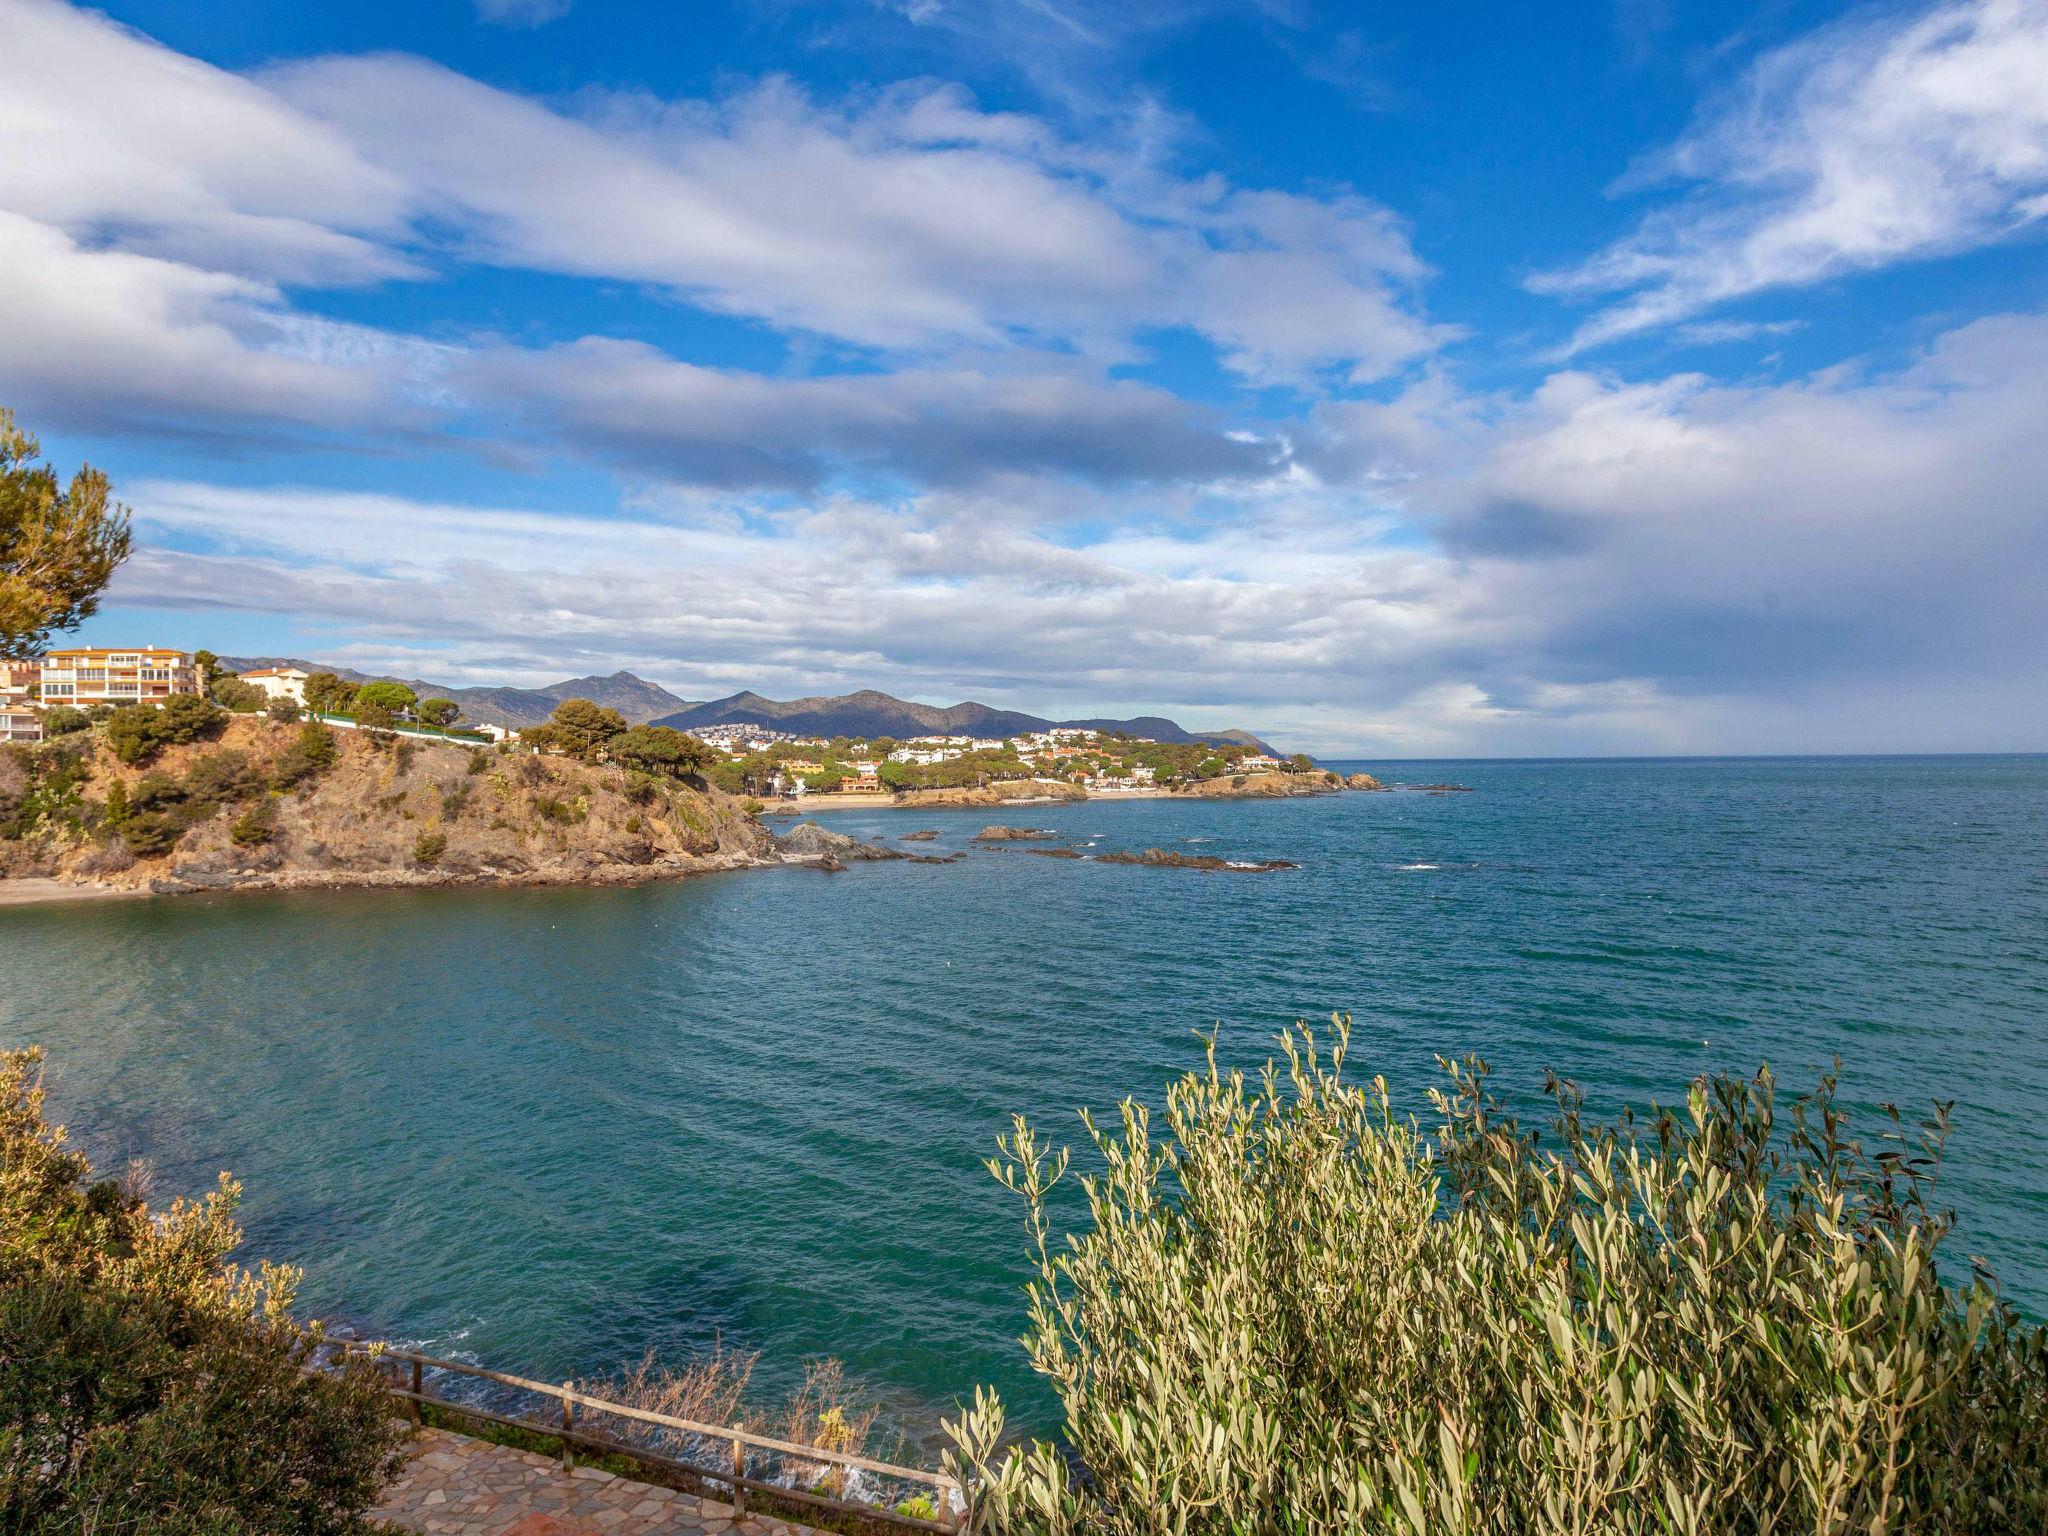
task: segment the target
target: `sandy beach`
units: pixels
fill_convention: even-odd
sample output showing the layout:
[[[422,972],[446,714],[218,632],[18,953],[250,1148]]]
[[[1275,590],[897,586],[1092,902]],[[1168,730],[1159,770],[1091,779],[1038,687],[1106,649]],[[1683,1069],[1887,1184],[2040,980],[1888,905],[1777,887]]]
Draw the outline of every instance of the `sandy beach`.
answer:
[[[0,879],[0,908],[101,899],[117,899],[150,895],[149,891],[77,884],[46,878],[19,878],[15,879]]]

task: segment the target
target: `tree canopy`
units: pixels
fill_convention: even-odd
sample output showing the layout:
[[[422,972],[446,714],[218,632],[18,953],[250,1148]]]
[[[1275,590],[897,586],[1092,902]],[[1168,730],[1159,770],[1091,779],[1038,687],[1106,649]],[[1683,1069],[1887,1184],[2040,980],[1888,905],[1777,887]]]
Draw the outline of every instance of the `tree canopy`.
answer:
[[[609,738],[605,751],[612,761],[626,767],[654,775],[674,777],[701,772],[716,760],[716,754],[704,743],[693,736],[666,726],[643,725],[629,728]]]
[[[17,426],[12,412],[0,406],[0,659],[20,659],[41,654],[53,634],[74,627],[97,611],[99,596],[132,548],[128,509],[113,500],[106,474],[83,465],[63,488],[53,466],[37,463],[40,441]]]
[[[361,685],[354,691],[357,704],[373,704],[397,714],[411,709],[418,700],[414,690],[405,684],[393,681],[373,681]]]

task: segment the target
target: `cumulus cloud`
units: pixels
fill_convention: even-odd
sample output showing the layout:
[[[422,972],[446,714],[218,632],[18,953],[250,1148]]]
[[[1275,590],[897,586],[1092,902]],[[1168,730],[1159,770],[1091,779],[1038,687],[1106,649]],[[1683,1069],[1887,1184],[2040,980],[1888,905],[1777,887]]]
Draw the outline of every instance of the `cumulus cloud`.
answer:
[[[1623,184],[1625,190],[1659,182],[1694,183],[1697,189],[1582,265],[1536,279],[1537,290],[1576,296],[1626,294],[1580,327],[1570,346],[1576,351],[1679,320],[1745,295],[1985,244],[2039,223],[2048,210],[2048,10],[2032,0],[1962,0],[1899,22],[1895,15],[1828,28],[1767,55],[1675,144]]]
[[[952,87],[894,91],[844,110],[827,109],[780,80],[714,103],[590,95],[573,112],[498,90],[419,59],[378,56],[308,61],[274,70],[267,81],[299,109],[330,125],[454,228],[477,261],[658,284],[703,307],[859,345],[894,350],[1026,342],[1121,354],[1143,330],[1184,325],[1216,340],[1230,365],[1263,378],[1337,368],[1378,379],[1441,342],[1413,305],[1414,286],[1425,274],[1398,219],[1354,194],[1322,199],[1232,188],[1214,178],[1181,179],[1068,144],[1034,118],[981,112]]]

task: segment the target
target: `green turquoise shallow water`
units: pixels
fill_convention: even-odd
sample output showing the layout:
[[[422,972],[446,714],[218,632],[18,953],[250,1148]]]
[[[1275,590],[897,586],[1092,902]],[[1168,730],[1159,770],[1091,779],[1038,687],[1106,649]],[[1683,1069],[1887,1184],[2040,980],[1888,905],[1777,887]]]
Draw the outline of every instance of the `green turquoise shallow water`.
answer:
[[[764,1373],[784,1381],[806,1355],[837,1354],[868,1379],[914,1435],[980,1380],[1043,1414],[1013,1341],[1022,1324],[1018,1214],[978,1164],[1015,1109],[1072,1129],[1071,1109],[1147,1093],[1198,1058],[1189,1030],[1221,1022],[1226,1057],[1253,1064],[1288,1020],[1353,1010],[1360,1060],[1415,1100],[1438,1053],[1483,1052],[1505,1088],[1533,1094],[1547,1066],[1582,1080],[1599,1106],[1679,1096],[1694,1072],[1772,1064],[1801,1084],[1839,1055],[1853,1102],[1957,1100],[1949,1197],[1962,1213],[1961,1248],[1991,1258],[2011,1295],[2038,1315],[2048,1294],[2048,758],[1368,764],[1387,777],[1469,783],[1473,795],[1352,795],[1277,803],[1099,803],[1010,814],[1116,848],[1165,847],[1302,864],[1280,874],[1193,874],[977,852],[961,863],[756,872],[633,890],[322,894],[0,910],[0,1040],[49,1046],[56,1108],[103,1164],[150,1154],[163,1192],[202,1187],[222,1167],[244,1178],[252,1250],[305,1264],[307,1305],[360,1327],[553,1379],[723,1340],[764,1352]],[[831,816],[864,837],[935,826],[961,847],[989,812]]]

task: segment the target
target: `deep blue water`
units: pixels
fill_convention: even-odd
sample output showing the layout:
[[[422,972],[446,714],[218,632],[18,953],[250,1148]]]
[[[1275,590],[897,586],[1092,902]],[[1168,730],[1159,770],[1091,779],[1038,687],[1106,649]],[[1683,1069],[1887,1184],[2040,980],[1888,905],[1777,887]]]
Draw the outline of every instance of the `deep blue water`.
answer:
[[[1268,803],[1098,803],[1006,813],[1114,847],[1298,859],[1300,871],[1257,875],[1121,868],[987,850],[954,865],[755,872],[641,889],[237,897],[0,911],[0,1040],[50,1047],[56,1109],[103,1162],[152,1155],[161,1192],[201,1187],[222,1167],[244,1178],[252,1250],[304,1263],[311,1310],[550,1379],[723,1340],[759,1351],[776,1381],[812,1354],[839,1354],[917,1430],[980,1380],[1042,1414],[1020,1358],[1022,1224],[978,1163],[1018,1109],[1071,1134],[1073,1107],[1147,1094],[1199,1059],[1190,1030],[1221,1023],[1226,1058],[1255,1064],[1287,1021],[1353,1011],[1357,1060],[1418,1104],[1438,1053],[1482,1052],[1504,1088],[1533,1097],[1547,1067],[1580,1079],[1598,1107],[1679,1097],[1695,1072],[1772,1065],[1799,1086],[1838,1056],[1854,1103],[1957,1101],[1948,1194],[1963,1216],[1958,1246],[1991,1259],[2009,1295],[2038,1315],[2048,1302],[2048,757],[1365,764],[1389,779],[1458,781],[1476,793],[1357,795]],[[865,837],[934,826],[959,847],[993,814],[875,812],[826,818]]]

